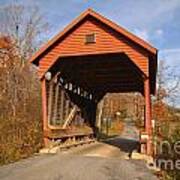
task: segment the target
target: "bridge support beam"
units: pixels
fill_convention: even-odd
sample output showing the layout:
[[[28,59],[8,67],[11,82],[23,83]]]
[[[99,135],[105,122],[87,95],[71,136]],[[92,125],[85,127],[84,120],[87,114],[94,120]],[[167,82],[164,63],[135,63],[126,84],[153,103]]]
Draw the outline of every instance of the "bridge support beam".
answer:
[[[151,104],[150,89],[150,85],[149,78],[146,78],[144,82],[144,89],[145,105],[145,132],[146,132],[148,136],[147,141],[147,153],[148,155],[152,155],[152,132],[151,117]]]
[[[49,142],[49,141],[45,134],[48,130],[48,125],[47,110],[47,96],[46,81],[44,77],[41,81],[41,85],[42,97],[42,110],[43,126],[44,141],[44,145],[47,146],[48,146]]]

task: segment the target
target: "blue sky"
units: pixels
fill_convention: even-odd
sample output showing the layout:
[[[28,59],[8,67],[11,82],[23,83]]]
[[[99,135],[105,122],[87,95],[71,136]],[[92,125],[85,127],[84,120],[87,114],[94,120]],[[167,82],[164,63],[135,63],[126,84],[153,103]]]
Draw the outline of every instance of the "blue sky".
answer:
[[[126,28],[140,37],[146,40],[151,43],[157,48],[159,49],[159,59],[166,60],[169,65],[180,66],[180,0],[150,0],[152,1],[144,0],[79,0],[0,0],[0,6],[2,6],[14,2],[18,2],[28,6],[29,5],[35,5],[39,6],[41,11],[49,23],[51,28],[51,32],[49,34],[49,38],[56,34],[61,30],[77,16],[83,11],[88,8],[92,8],[118,24]]]

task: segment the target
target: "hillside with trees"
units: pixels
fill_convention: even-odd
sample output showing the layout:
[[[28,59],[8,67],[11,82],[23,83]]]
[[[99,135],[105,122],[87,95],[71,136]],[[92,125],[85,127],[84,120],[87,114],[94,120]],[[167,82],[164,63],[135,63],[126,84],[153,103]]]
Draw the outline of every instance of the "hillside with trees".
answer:
[[[41,110],[41,97],[39,81],[36,73],[36,69],[29,64],[28,60],[32,54],[39,45],[41,39],[37,40],[45,30],[47,24],[43,19],[37,7],[31,7],[27,9],[22,5],[13,4],[2,8],[1,7],[0,14],[1,21],[0,22],[1,27],[0,38],[0,153],[0,164],[8,163],[28,156],[35,152],[37,152],[42,145]]]

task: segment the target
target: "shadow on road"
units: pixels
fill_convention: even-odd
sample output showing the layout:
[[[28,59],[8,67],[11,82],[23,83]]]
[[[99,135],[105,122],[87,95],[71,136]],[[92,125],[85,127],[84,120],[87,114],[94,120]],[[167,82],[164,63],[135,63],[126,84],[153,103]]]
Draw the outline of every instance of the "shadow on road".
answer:
[[[123,129],[120,135],[108,136],[108,135],[101,132],[97,132],[99,133],[99,136],[102,142],[119,148],[121,152],[127,153],[130,158],[131,158],[133,151],[140,152],[139,132],[139,131],[135,125],[134,121],[131,119],[125,119],[127,120],[123,122]]]
[[[140,145],[139,141],[132,139],[125,138],[119,137],[113,137],[113,138],[106,140],[102,141],[105,143],[119,148],[121,152],[122,151],[129,154],[128,155],[130,158],[131,156],[133,151],[138,151],[138,153],[140,149]]]

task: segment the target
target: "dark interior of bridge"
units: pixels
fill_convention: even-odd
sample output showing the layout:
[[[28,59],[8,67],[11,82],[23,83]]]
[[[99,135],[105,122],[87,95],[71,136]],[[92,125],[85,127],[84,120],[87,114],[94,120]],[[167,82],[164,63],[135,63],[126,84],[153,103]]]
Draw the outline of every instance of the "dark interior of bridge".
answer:
[[[144,76],[143,73],[124,53],[108,53],[110,54],[99,55],[77,56],[72,56],[64,57],[59,59],[50,70],[53,76],[56,76],[58,71],[58,82],[61,87],[66,94],[69,99],[69,101],[78,106],[81,113],[81,116],[87,124],[88,123],[91,127],[95,128],[96,116],[96,111],[98,102],[103,98],[106,93],[123,92],[139,92],[143,94],[143,80]],[[66,119],[61,116],[60,119]],[[53,110],[56,107],[52,107]],[[62,111],[58,114],[60,114],[64,111]],[[59,117],[54,117],[57,119]],[[56,122],[53,124],[57,124]]]

